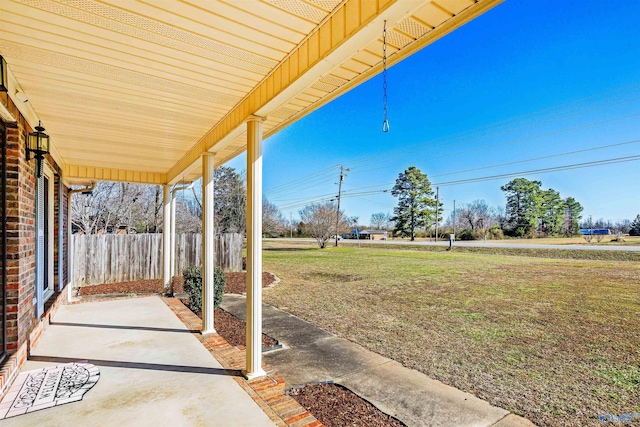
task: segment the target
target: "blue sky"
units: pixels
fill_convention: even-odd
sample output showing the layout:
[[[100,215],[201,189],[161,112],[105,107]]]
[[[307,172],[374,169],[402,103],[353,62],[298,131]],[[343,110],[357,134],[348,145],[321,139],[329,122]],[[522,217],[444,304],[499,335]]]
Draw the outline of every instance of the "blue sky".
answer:
[[[373,212],[392,212],[397,200],[382,190],[390,188],[400,172],[412,165],[420,168],[434,184],[440,184],[440,196],[449,212],[455,199],[458,206],[482,198],[493,206],[504,206],[505,199],[500,187],[515,177],[455,184],[451,182],[635,156],[634,161],[548,172],[516,175],[542,181],[542,186],[576,198],[585,208],[583,215],[614,220],[634,218],[640,211],[640,96],[640,1],[536,1],[508,0],[478,18],[391,68],[388,73],[388,87],[390,132],[382,133],[382,76],[373,78],[299,121],[264,142],[264,191],[268,199],[276,203],[288,219],[291,211],[294,218],[305,203],[327,199],[337,193],[338,164],[351,169],[344,180],[342,206],[348,216],[358,216],[361,224],[367,224]],[[240,170],[246,169],[244,154],[226,164]]]

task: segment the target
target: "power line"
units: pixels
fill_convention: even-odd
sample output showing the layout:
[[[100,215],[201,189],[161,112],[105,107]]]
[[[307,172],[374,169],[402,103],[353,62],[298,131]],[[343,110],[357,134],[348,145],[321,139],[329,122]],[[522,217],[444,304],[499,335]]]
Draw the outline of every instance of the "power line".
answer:
[[[553,155],[544,156],[533,158],[524,159],[516,161],[492,165],[484,166],[476,168],[445,173],[431,176],[436,177],[446,176],[475,171],[488,169],[522,163],[563,156],[598,150],[620,146],[634,144],[640,142],[640,140],[633,140],[612,144],[602,146],[592,147],[585,149],[553,154]],[[395,183],[387,183],[358,188],[353,190],[359,190],[382,187],[388,187],[394,184]]]
[[[295,180],[294,182],[289,182],[272,188],[266,192],[270,194],[280,192],[281,190],[296,186],[302,183],[309,182],[318,179],[324,179],[320,175],[328,174],[328,173],[333,171],[336,168],[332,166],[304,176]]]
[[[602,121],[558,130],[528,137],[515,139],[500,143],[491,145],[487,145],[462,151],[450,152],[437,156],[430,156],[429,160],[447,158],[463,154],[467,154],[472,152],[483,151],[489,148],[495,148],[513,144],[519,142],[529,141],[535,139],[586,128],[608,123],[615,121],[627,119],[640,116],[640,113],[617,117]],[[388,168],[391,167],[391,161],[401,159],[402,157],[391,158],[385,157],[386,166],[376,168],[372,168],[353,172],[355,174],[365,173]],[[434,151],[443,147],[442,144],[440,146],[412,153],[410,155],[423,154],[429,151]],[[460,145],[457,143],[446,145],[444,147],[449,147],[455,145]]]
[[[448,186],[461,184],[478,182],[497,179],[512,177],[520,175],[540,174],[567,170],[579,169],[628,162],[640,160],[640,155],[628,156],[619,158],[580,163],[577,164],[555,167],[533,170],[504,174],[454,181],[439,183],[436,185],[444,186]]]
[[[514,126],[523,121],[536,119],[538,116],[553,115],[552,121],[568,117],[560,117],[560,113],[567,112],[605,101],[631,95],[640,91],[635,89],[640,83],[635,83],[630,85],[591,95],[587,97],[550,107],[540,110],[489,124],[465,131],[419,143],[404,146],[395,150],[391,150],[351,161],[350,165],[363,164],[355,168],[361,168],[365,163],[380,163],[380,157],[385,154],[389,155],[409,151],[415,156],[415,149],[423,146],[428,143],[446,142],[487,132],[509,126]],[[291,190],[292,188],[301,189],[300,185],[306,185],[303,189],[314,187],[313,182],[317,185],[328,181],[330,177],[321,175],[326,175],[336,167],[329,167],[302,177],[290,182],[272,188],[264,193],[270,196]],[[582,114],[609,107],[638,99],[633,99],[598,107],[594,109],[575,113],[570,115]],[[591,126],[605,123],[613,120],[609,120],[586,126]],[[528,126],[540,125],[547,122],[538,122]],[[486,138],[492,135],[482,135],[476,138]],[[389,157],[385,156],[384,162],[388,164]],[[397,154],[394,160],[404,157]],[[581,126],[567,130],[579,129],[585,127]],[[368,170],[353,172],[354,173],[362,173]],[[519,128],[507,130],[513,131]]]
[[[621,143],[613,144],[568,152],[561,153],[550,155],[533,158],[510,162],[494,165],[481,167],[454,172],[446,173],[444,174],[432,175],[432,177],[439,177],[458,174],[475,171],[489,169],[499,167],[528,162],[559,157],[569,155],[604,149],[609,148],[631,144],[640,142],[640,140],[634,140]]]
[[[525,175],[539,174],[594,167],[627,162],[636,161],[640,160],[640,155],[629,156],[579,163],[554,167],[515,172],[510,173],[478,177],[460,180],[436,183],[431,184],[435,186],[449,186],[474,183]],[[378,190],[355,193],[345,193],[341,196],[345,198],[369,195],[381,194],[390,191],[387,189],[383,190]],[[283,207],[280,209],[289,209],[300,205],[297,204],[292,206]],[[311,197],[309,201],[315,201]],[[305,206],[303,204],[299,206]]]
[[[519,130],[526,128],[556,121],[580,114],[590,113],[595,111],[633,101],[640,99],[638,98],[630,99],[594,108],[589,110],[576,112],[571,114],[561,115],[562,111],[551,111],[547,114],[552,115],[550,119],[520,126],[521,127],[501,129],[501,123],[510,121],[497,122],[500,126],[489,125],[485,127],[481,127],[429,140],[423,142],[401,147],[397,149],[386,152],[384,162],[401,158],[406,156],[415,154],[416,150],[426,145],[436,145],[436,147],[418,151],[421,152],[431,151],[443,147],[442,142],[453,141],[467,137],[474,137],[465,141],[453,142],[445,146],[457,145],[477,139],[485,138]],[[353,169],[359,168],[361,166],[352,166],[360,163],[367,163],[374,164],[381,163],[380,156],[371,156],[350,162]],[[637,90],[624,94],[617,95],[612,98],[616,98],[640,92],[640,90]],[[578,107],[572,107],[565,112],[569,112]],[[398,153],[393,157],[388,157],[395,152]]]
[[[626,116],[618,117],[599,122],[588,124],[525,138],[522,138],[490,146],[485,146],[465,151],[449,153],[439,156],[431,157],[432,160],[442,158],[463,154],[476,151],[485,150],[490,147],[495,147],[502,146],[516,142],[520,142],[546,136],[548,136],[564,132],[598,125],[610,122],[639,116],[640,114],[633,114]],[[477,170],[487,169],[511,164],[524,163],[524,162],[533,161],[545,158],[557,157],[576,153],[602,149],[622,145],[635,143],[638,141],[630,141],[623,143],[597,147],[565,153],[561,153],[554,155],[537,158],[528,159],[491,166],[487,166],[464,171],[454,172],[433,176],[441,176],[454,174]],[[305,186],[299,187],[300,181],[295,181],[283,187],[278,193],[289,191],[289,188],[294,188],[298,191],[314,187],[321,183],[330,181],[331,177],[320,177],[310,181],[309,185]],[[385,168],[376,168],[352,173],[362,173]],[[384,184],[382,185],[377,185],[361,188],[372,188],[390,185]],[[296,199],[277,199],[280,200],[301,200],[301,197]],[[319,172],[308,176],[317,175]],[[326,172],[323,169],[322,173]]]

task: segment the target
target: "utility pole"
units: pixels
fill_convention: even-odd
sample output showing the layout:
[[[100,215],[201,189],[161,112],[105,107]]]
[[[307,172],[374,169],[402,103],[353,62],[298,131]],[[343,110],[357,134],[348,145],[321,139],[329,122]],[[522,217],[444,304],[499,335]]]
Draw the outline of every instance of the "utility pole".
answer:
[[[292,212],[290,212],[290,238],[292,239],[293,226],[292,219]]]
[[[437,186],[436,189],[436,211],[435,236],[435,240],[437,243],[438,239],[438,221],[439,201],[439,186]]]
[[[340,165],[339,167],[340,171],[340,175],[338,184],[339,186],[339,190],[337,198],[337,211],[336,215],[335,244],[336,248],[338,245],[338,234],[340,214],[340,208],[341,190],[341,186],[345,176],[346,176],[344,172],[351,170]]]
[[[456,218],[456,201],[454,198],[453,205],[453,233],[455,236]]]

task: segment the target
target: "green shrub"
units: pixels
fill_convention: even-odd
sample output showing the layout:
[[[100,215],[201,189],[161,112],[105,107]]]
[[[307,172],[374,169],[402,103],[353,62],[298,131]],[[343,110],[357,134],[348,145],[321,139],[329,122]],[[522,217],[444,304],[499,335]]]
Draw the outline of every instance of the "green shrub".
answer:
[[[498,225],[491,227],[487,232],[487,238],[491,240],[501,240],[505,238],[503,231]]]
[[[477,229],[474,230],[468,229],[463,230],[456,234],[456,240],[481,240],[485,239],[485,235],[487,240],[501,240],[505,238],[504,234],[502,230],[499,226],[493,226],[487,230]]]
[[[425,230],[420,229],[416,229],[414,232],[414,237],[417,238],[424,238],[428,237],[428,236]]]
[[[458,233],[456,233],[456,240],[480,240],[484,238],[484,236],[480,230],[476,230],[466,229]]]
[[[189,296],[189,307],[193,312],[197,314],[201,313],[202,305],[202,270],[201,266],[193,266],[185,268],[183,271],[184,283],[184,290]],[[226,284],[226,276],[223,270],[219,267],[215,267],[214,272],[214,307],[216,308],[221,305],[223,295]]]

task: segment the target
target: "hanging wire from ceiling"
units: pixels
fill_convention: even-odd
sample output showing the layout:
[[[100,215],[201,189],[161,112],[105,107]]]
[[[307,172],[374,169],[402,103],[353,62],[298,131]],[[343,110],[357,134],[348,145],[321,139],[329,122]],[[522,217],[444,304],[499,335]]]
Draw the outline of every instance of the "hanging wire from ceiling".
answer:
[[[386,133],[390,130],[389,122],[387,118],[388,111],[387,106],[387,57],[386,50],[387,46],[386,41],[386,21],[385,19],[383,29],[383,57],[382,61],[383,65],[383,118],[382,131]]]

